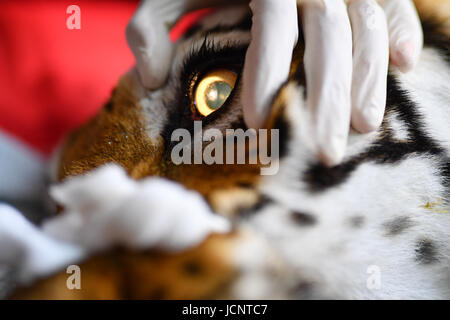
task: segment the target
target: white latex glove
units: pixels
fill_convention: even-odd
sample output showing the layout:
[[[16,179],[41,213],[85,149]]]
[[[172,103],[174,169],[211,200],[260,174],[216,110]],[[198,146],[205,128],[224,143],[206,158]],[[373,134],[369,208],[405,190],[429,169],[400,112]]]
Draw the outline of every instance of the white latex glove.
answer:
[[[422,46],[423,37],[419,19],[411,0],[384,0],[381,8],[375,0],[349,0],[347,10],[341,1],[329,0],[322,1],[322,8],[317,1],[309,0],[305,2],[304,12],[305,40],[307,51],[305,55],[306,75],[308,86],[308,100],[310,108],[315,108],[316,116],[316,133],[318,152],[324,162],[330,165],[338,164],[342,160],[345,150],[350,119],[353,127],[363,133],[376,130],[382,122],[385,108],[386,97],[389,44],[393,63],[402,71],[409,71],[417,62]],[[351,48],[351,39],[353,43],[353,52]],[[351,88],[351,100],[349,94]]]
[[[391,62],[398,67],[401,71],[406,72],[412,70],[417,63],[420,55],[423,44],[423,33],[421,25],[415,6],[411,0],[381,0],[380,3],[385,12],[388,22],[389,36],[390,54]]]
[[[342,0],[300,0],[305,41],[305,55],[304,60],[307,84],[307,106],[312,114],[313,128],[311,139],[316,153],[323,162],[330,166],[338,164],[344,156],[350,124],[358,131],[364,133],[376,130],[382,122],[386,102],[387,74],[390,48],[392,63],[404,72],[411,70],[418,60],[422,47],[423,37],[418,15],[411,0],[381,0],[381,6],[374,0],[347,0],[348,5]],[[252,41],[247,52],[244,73],[242,98],[246,123],[251,127],[259,128],[263,125],[269,112],[271,100],[279,87],[288,77],[292,51],[295,45],[297,33],[297,20],[296,0],[253,0],[250,5],[253,12]]]
[[[171,66],[173,54],[173,45],[169,38],[169,29],[183,13],[192,10],[223,4],[229,4],[232,2],[241,2],[244,0],[143,0],[127,27],[126,34],[127,41],[135,57],[138,72],[142,82],[145,87],[152,90],[160,88],[166,80]]]
[[[417,13],[411,0],[383,0],[379,6],[375,0],[349,0],[348,9],[343,0],[300,0],[306,48],[304,61],[307,81],[307,104],[312,114],[314,130],[311,137],[318,156],[326,164],[331,166],[339,163],[344,156],[350,123],[359,132],[369,132],[378,128],[384,115],[389,49],[392,63],[405,72],[410,70],[417,62],[422,46],[423,37]],[[253,0],[249,3],[253,13],[252,41],[247,52],[244,69],[242,99],[244,110],[244,119],[249,127],[258,128],[263,126],[269,112],[270,102],[277,90],[288,77],[292,56],[292,52],[297,40],[297,0]],[[203,7],[230,2],[223,0],[145,0],[127,28],[127,39],[136,59],[138,71],[144,86],[150,89],[159,88],[167,78],[172,56],[172,46],[168,38],[167,23],[171,23],[187,9]]]

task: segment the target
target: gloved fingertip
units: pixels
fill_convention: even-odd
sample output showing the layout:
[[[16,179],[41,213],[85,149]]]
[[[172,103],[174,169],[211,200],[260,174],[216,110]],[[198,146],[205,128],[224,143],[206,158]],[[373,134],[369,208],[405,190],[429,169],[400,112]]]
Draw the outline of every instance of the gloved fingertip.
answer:
[[[324,145],[320,146],[319,154],[318,154],[320,161],[328,167],[333,167],[340,164],[343,159],[345,154],[346,140],[340,139],[342,138],[335,136],[337,137],[331,137]]]
[[[337,153],[326,152],[319,154],[319,158],[324,165],[330,168],[338,165],[342,162],[343,156]]]
[[[411,40],[406,40],[398,43],[391,50],[391,62],[395,65],[404,73],[411,71],[414,67],[416,63],[416,50],[419,50],[415,46],[414,42]]]
[[[129,23],[126,28],[126,40],[135,58],[138,74],[143,86],[150,90],[154,90],[160,88],[165,82],[168,76],[173,52],[173,45],[169,38],[167,28],[160,19],[160,17],[145,16],[140,11]],[[153,24],[149,24],[149,21],[154,21]]]
[[[244,104],[244,111],[243,113],[244,121],[248,128],[259,129],[263,127],[264,121],[261,116],[257,113],[256,108],[251,108],[249,104],[247,103],[248,104]]]
[[[138,64],[138,70],[139,74],[142,84],[146,89],[150,90],[154,90],[158,89],[163,86],[167,78],[167,76],[165,73],[161,73],[160,76],[153,76],[152,73],[154,72],[142,71],[145,67]]]
[[[382,121],[376,120],[373,118],[368,117],[363,120],[358,121],[352,124],[353,128],[360,133],[364,134],[376,131],[380,126]]]
[[[380,127],[383,120],[384,108],[373,104],[360,109],[356,109],[359,111],[352,113],[352,127],[360,133],[369,133],[375,131]]]

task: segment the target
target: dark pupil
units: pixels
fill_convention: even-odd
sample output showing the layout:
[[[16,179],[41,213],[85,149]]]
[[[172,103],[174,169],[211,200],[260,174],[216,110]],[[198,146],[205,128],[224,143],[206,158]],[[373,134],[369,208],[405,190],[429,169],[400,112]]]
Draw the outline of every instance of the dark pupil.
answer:
[[[205,92],[205,99],[207,104],[209,108],[215,110],[221,107],[229,96],[232,90],[231,86],[227,83],[222,81],[217,81],[208,86],[207,90]]]

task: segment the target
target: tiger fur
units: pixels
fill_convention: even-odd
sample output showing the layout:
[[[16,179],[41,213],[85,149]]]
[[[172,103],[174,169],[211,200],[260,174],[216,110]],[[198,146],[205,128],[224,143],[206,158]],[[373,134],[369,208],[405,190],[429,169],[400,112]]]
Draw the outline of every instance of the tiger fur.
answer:
[[[16,291],[12,298],[39,299],[199,299],[205,298],[372,299],[450,299],[450,293],[450,44],[450,2],[443,1],[416,1],[424,29],[425,48],[415,70],[405,75],[390,67],[387,106],[383,123],[378,131],[365,135],[351,131],[344,161],[334,168],[324,167],[308,149],[308,112],[305,106],[305,81],[303,69],[303,40],[301,36],[295,49],[289,81],[282,86],[274,99],[267,127],[280,130],[280,171],[274,176],[260,176],[258,165],[174,165],[170,159],[170,132],[179,127],[192,129],[192,120],[185,93],[191,74],[205,68],[222,68],[231,64],[241,69],[250,37],[251,18],[247,8],[239,6],[220,9],[202,20],[178,42],[169,82],[160,90],[150,93],[141,86],[136,71],[132,70],[121,79],[110,100],[95,118],[68,137],[59,155],[55,173],[58,182],[110,162],[119,163],[135,179],[151,176],[166,177],[200,193],[217,214],[223,214],[233,221],[234,231],[225,235],[212,235],[200,245],[184,252],[175,254],[155,250],[133,251],[118,248],[97,254],[81,264],[83,286],[81,290],[67,290],[65,283],[68,275],[63,271]],[[204,128],[245,128],[239,96],[239,83],[223,108],[202,121]],[[369,285],[374,272],[379,274],[379,287]]]

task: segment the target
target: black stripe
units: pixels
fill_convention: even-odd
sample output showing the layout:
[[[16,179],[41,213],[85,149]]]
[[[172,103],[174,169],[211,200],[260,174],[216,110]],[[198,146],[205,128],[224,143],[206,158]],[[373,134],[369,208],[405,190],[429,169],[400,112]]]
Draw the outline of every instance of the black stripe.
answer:
[[[437,248],[433,241],[429,239],[425,238],[424,238],[417,241],[415,249],[416,259],[416,261],[420,263],[421,264],[428,265],[438,261],[438,253]]]
[[[307,94],[306,88],[307,88],[305,68],[303,61],[305,49],[304,40],[303,28],[299,25],[299,30],[298,41],[293,53],[293,57],[292,62],[300,62],[296,70],[293,72],[291,80],[296,82],[298,86],[302,86],[304,89],[304,97],[307,98]],[[301,23],[301,21],[298,22]]]
[[[291,220],[298,225],[304,227],[308,227],[316,225],[318,221],[317,222],[317,217],[309,213],[302,212],[298,211],[294,211],[290,213],[291,219]]]
[[[312,164],[302,177],[309,185],[311,192],[323,191],[331,187],[344,183],[350,176],[362,163],[371,162],[379,164],[391,164],[401,161],[411,154],[425,154],[442,156],[445,159],[445,154],[443,149],[430,137],[425,132],[422,123],[422,117],[417,111],[414,103],[409,98],[407,92],[400,89],[395,79],[390,75],[388,79],[387,113],[394,111],[398,114],[399,118],[404,121],[411,137],[410,142],[399,142],[392,139],[392,134],[384,122],[382,126],[383,133],[381,138],[364,152],[354,157],[335,167],[329,168],[319,163]],[[443,169],[442,174],[447,173]],[[448,168],[448,164],[444,167]]]
[[[269,205],[274,203],[274,200],[266,195],[260,194],[259,197],[258,201],[249,208],[239,208],[236,213],[238,216],[245,219],[250,217],[257,212],[259,212],[264,208]]]
[[[277,117],[274,123],[273,128],[279,130],[279,137],[278,141],[279,145],[278,147],[279,151],[279,157],[282,158],[286,156],[288,147],[288,142],[291,141],[292,137],[290,122],[285,119],[285,112]],[[272,143],[276,143],[274,142],[272,141]]]
[[[415,225],[412,219],[408,216],[400,216],[389,220],[384,223],[383,222],[383,227],[385,230],[385,236],[392,237],[392,236],[396,236],[401,234],[406,230]]]
[[[424,33],[424,46],[434,48],[441,52],[445,58],[446,62],[450,65],[450,37],[443,32],[443,27],[445,22],[441,21],[435,17],[422,17],[422,26]]]

